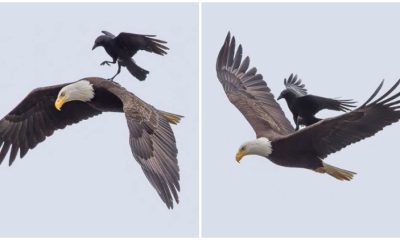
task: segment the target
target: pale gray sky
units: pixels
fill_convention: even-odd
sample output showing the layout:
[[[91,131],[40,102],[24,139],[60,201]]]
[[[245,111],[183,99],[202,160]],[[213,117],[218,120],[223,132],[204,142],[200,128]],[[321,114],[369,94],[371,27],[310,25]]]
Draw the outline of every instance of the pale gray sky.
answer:
[[[197,3],[177,4],[8,4],[2,3],[0,7],[1,36],[0,61],[2,71],[0,117],[4,117],[32,88],[72,81],[89,76],[112,77],[117,67],[99,66],[100,62],[111,59],[103,49],[90,50],[101,30],[107,30],[116,34],[122,31],[153,34],[168,42],[169,54],[163,57],[141,51],[135,59],[139,65],[150,71],[146,82],[138,82],[124,68],[116,80],[147,102],[163,110],[186,115],[180,125],[173,126],[179,149],[178,159],[181,170],[181,203],[172,211],[167,209],[145,177],[130,152],[126,122],[123,114],[107,113],[57,132],[21,159],[17,159],[11,168],[5,162],[0,167],[0,236],[84,236],[110,237],[121,236],[156,237],[197,236],[198,218],[198,11]],[[203,4],[203,7],[203,221],[204,236],[369,236],[399,236],[400,228],[398,221],[400,194],[396,191],[399,165],[396,148],[400,125],[389,126],[375,136],[327,157],[326,162],[358,173],[352,182],[340,182],[333,178],[306,170],[278,167],[264,158],[253,156],[244,158],[239,166],[233,159],[240,144],[255,137],[250,126],[236,108],[230,104],[215,74],[215,59],[229,29],[243,45],[245,55],[251,56],[251,65],[257,67],[276,97],[283,88],[283,79],[293,72],[302,78],[310,93],[331,97],[353,98],[361,103],[367,99],[382,79],[387,79],[383,89],[388,89],[400,76],[398,55],[400,56],[398,24],[400,20],[400,4],[233,4]],[[291,116],[284,102],[280,101],[287,116]],[[319,116],[330,116],[337,113],[323,112]]]
[[[301,77],[310,93],[331,97],[353,98],[361,104],[371,95],[382,79],[386,78],[385,91],[399,78],[400,35],[399,30],[400,4],[241,4],[203,4],[203,136],[203,222],[204,236],[264,237],[268,236],[305,237],[348,237],[399,236],[400,194],[397,188],[399,177],[398,137],[400,132],[400,124],[389,126],[375,136],[353,145],[327,158],[326,162],[358,173],[351,182],[341,182],[327,175],[318,174],[308,170],[286,168],[275,165],[265,158],[247,155],[238,165],[233,158],[242,142],[256,138],[254,132],[241,114],[228,100],[216,76],[215,60],[229,29],[238,42],[243,44],[244,54],[251,57],[251,66],[256,66],[276,97],[283,89],[283,79],[293,72]],[[291,116],[284,101],[280,101],[287,116]],[[323,112],[320,116],[333,115],[329,112]]]
[[[0,10],[1,42],[0,46],[1,88],[0,114],[1,118],[14,108],[33,88],[78,80],[88,76],[112,77],[116,71],[116,67],[99,66],[102,61],[111,59],[102,48],[90,51],[94,41],[102,29],[117,34],[122,31],[138,33],[156,34],[159,39],[168,41],[169,53],[164,57],[140,51],[135,59],[139,65],[151,72],[145,82],[134,79],[124,68],[116,80],[144,100],[158,108],[186,116],[178,126],[173,126],[179,151],[178,158],[181,174],[181,203],[169,211],[147,180],[131,154],[128,139],[128,128],[123,114],[112,113],[104,114],[57,132],[30,152],[22,159],[17,158],[13,166],[8,168],[7,160],[0,167],[0,236],[34,236],[38,237],[53,236],[83,237],[150,236],[197,236],[198,230],[198,44],[198,4],[79,4],[9,4],[1,3]]]

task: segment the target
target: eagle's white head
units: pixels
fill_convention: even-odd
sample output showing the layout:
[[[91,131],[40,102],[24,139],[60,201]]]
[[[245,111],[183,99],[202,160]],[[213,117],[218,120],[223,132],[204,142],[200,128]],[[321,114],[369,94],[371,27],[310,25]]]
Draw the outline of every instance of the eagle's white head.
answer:
[[[89,81],[85,80],[81,80],[74,83],[68,85],[64,87],[59,91],[57,99],[55,103],[55,108],[60,111],[61,111],[62,106],[66,103],[72,101],[80,101],[87,102],[94,98],[94,89],[92,85]]]
[[[262,137],[257,139],[243,143],[240,147],[236,155],[236,161],[239,162],[244,156],[249,155],[257,155],[265,157],[268,157],[272,152],[272,147],[271,142],[268,138]]]

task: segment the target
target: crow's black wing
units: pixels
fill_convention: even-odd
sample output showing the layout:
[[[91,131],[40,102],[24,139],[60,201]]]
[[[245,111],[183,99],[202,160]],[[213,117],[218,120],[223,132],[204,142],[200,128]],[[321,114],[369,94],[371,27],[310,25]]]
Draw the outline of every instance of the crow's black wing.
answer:
[[[168,42],[154,38],[156,35],[145,35],[129,33],[122,32],[117,36],[114,39],[120,48],[121,47],[125,52],[126,50],[127,55],[133,56],[135,54],[140,50],[143,50],[161,55],[167,54],[166,50],[170,49],[164,45]]]
[[[291,91],[292,92],[298,97],[304,96],[307,95],[307,91],[304,84],[303,85],[301,79],[296,76],[298,75],[293,75],[293,72],[289,77],[287,80],[285,77],[284,82],[284,84],[287,90]]]
[[[103,34],[112,38],[115,38],[115,35],[107,31],[102,31]]]
[[[351,110],[351,108],[355,107],[355,102],[352,100],[348,100],[336,99],[328,98],[312,95],[307,95],[297,98],[297,100],[298,106],[303,110],[305,115],[314,115],[318,112],[324,109],[326,109],[345,112]]]

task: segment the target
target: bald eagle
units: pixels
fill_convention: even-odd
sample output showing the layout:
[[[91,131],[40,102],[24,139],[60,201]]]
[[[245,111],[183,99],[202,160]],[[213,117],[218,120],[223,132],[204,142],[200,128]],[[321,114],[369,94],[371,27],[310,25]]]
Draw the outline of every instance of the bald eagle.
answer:
[[[293,74],[291,74],[288,79],[284,79],[284,84],[286,89],[282,91],[277,100],[284,98],[289,108],[293,115],[293,117],[296,127],[296,131],[298,130],[300,125],[308,126],[322,120],[322,119],[315,117],[315,114],[324,109],[339,111],[348,111],[355,106],[352,104],[356,103],[352,100],[343,100],[327,98],[314,95],[308,94],[304,84],[302,84],[301,80],[297,78],[297,75],[293,76]]]
[[[13,163],[19,150],[20,158],[23,158],[29,149],[33,149],[36,145],[52,135],[54,131],[105,112],[124,112],[130,134],[129,141],[133,155],[141,167],[146,177],[157,192],[168,208],[173,208],[173,198],[178,204],[179,179],[179,169],[177,159],[177,149],[174,134],[169,124],[178,124],[182,116],[158,110],[145,102],[118,84],[104,79],[103,78],[85,78],[74,82],[34,89],[10,113],[0,120],[0,165],[11,148],[9,159],[9,166]]]
[[[245,155],[257,155],[265,157],[280,166],[310,169],[320,173],[326,173],[340,180],[351,180],[355,173],[326,164],[322,161],[330,154],[338,151],[351,144],[372,136],[386,126],[396,122],[400,119],[400,106],[399,93],[389,96],[400,83],[399,79],[394,86],[379,98],[373,101],[383,85],[383,81],[369,99],[362,105],[356,109],[336,117],[328,118],[298,131],[295,131],[271,92],[261,74],[257,74],[256,68],[249,69],[250,60],[248,56],[242,60],[242,48],[240,44],[235,55],[235,39],[228,34],[218,56],[216,65],[217,75],[230,102],[236,106],[253,128],[257,138],[244,143],[240,146],[236,156],[238,163]]]

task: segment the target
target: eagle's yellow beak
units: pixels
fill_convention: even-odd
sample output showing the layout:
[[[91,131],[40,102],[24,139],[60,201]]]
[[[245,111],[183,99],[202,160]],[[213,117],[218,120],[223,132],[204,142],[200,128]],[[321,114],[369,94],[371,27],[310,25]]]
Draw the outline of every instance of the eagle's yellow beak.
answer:
[[[239,164],[240,162],[240,161],[244,155],[245,156],[247,154],[245,150],[239,150],[236,155],[236,160]]]
[[[61,108],[65,102],[65,96],[61,96],[58,98],[57,99],[55,103],[55,108],[60,111],[61,111]]]

